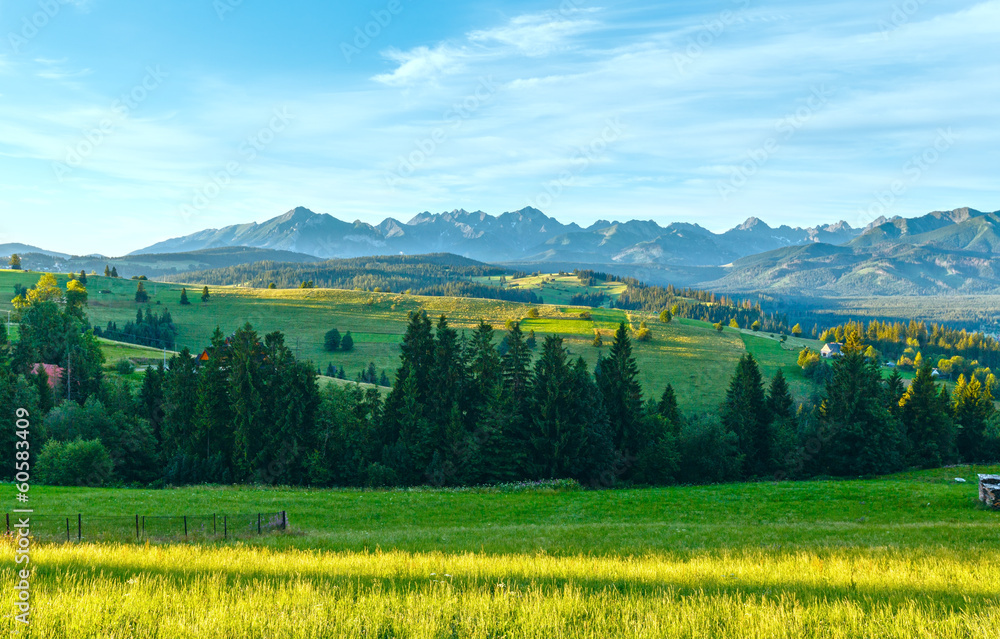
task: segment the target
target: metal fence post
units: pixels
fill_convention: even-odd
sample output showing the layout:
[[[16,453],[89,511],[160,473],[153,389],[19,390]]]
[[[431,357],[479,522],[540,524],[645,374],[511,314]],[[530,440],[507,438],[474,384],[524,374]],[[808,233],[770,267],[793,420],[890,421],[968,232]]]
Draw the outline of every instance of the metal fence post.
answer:
[[[286,511],[282,511],[282,530],[285,531],[287,530],[287,513]]]
[[[261,527],[261,515],[262,514],[258,513],[258,535],[260,535],[262,534]]]
[[[188,535],[187,519],[187,515],[183,517],[184,523],[184,531],[185,539],[187,539]]]
[[[213,515],[213,535],[217,535],[217,516],[214,512]]]
[[[78,541],[82,541],[82,514],[78,514]]]
[[[71,542],[70,531],[70,521],[68,517],[66,519],[66,528],[67,542]]]
[[[227,517],[228,516],[224,515],[224,539],[227,539],[228,537]]]

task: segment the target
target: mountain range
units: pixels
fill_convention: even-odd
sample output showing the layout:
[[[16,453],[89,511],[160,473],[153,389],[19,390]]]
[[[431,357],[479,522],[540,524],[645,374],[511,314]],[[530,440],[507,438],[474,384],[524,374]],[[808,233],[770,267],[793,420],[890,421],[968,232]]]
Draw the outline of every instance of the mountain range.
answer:
[[[418,254],[446,252],[486,262],[570,262],[582,264],[653,264],[687,266],[722,266],[742,257],[779,248],[817,242],[844,243],[862,234],[845,222],[809,228],[771,227],[754,217],[743,224],[718,235],[696,224],[677,223],[661,226],[652,221],[598,221],[585,228],[573,223],[565,224],[531,207],[495,216],[479,211],[456,210],[444,213],[421,213],[404,223],[389,217],[377,225],[357,221],[350,223],[300,207],[265,222],[238,225],[204,231],[158,243],[133,254],[183,252],[228,246],[245,246],[292,251],[327,258],[357,257],[375,254]]]
[[[524,270],[569,270],[580,267],[630,276],[652,283],[694,286],[722,292],[760,292],[804,296],[1000,294],[1000,213],[961,208],[910,218],[879,218],[864,228],[854,228],[845,222],[805,228],[773,227],[754,217],[726,232],[714,233],[697,224],[678,222],[662,226],[652,221],[598,221],[586,227],[563,223],[531,207],[494,216],[481,211],[422,212],[405,223],[389,217],[379,224],[344,221],[300,207],[266,221],[206,230],[154,244],[122,258],[72,257],[22,245],[4,245],[0,248],[26,252],[25,267],[45,270],[90,269],[111,259],[122,274],[168,275],[263,260],[304,263],[329,259],[380,255],[450,253],[479,261],[508,264]]]

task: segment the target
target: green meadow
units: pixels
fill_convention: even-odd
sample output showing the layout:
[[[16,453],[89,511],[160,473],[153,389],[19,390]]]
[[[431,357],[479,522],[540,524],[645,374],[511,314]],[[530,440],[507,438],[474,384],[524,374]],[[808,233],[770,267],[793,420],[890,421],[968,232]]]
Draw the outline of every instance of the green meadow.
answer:
[[[1000,557],[993,551],[1000,528],[1000,515],[977,505],[974,474],[999,469],[962,467],[865,480],[792,482],[598,491],[512,487],[491,489],[366,491],[206,487],[159,490],[33,488],[36,512],[134,515],[288,510],[291,530],[237,542],[154,544],[50,544],[33,549],[31,636],[100,638],[248,637],[594,638],[601,637],[994,638],[1000,618]],[[5,553],[1,569],[5,583],[14,582],[12,553]],[[4,631],[18,631],[10,613],[0,623]],[[13,589],[4,590],[2,605],[13,610]]]
[[[507,320],[521,321],[525,331],[534,330],[539,342],[548,334],[559,334],[573,353],[593,365],[602,350],[591,345],[596,329],[608,345],[619,322],[626,321],[635,329],[644,319],[652,331],[651,341],[634,343],[641,381],[648,396],[659,396],[666,382],[674,385],[683,408],[689,411],[712,411],[718,406],[737,361],[748,350],[761,360],[763,372],[770,376],[781,367],[798,397],[807,397],[813,388],[796,365],[797,353],[805,344],[817,348],[819,342],[790,338],[782,344],[778,337],[727,328],[719,334],[709,323],[680,318],[663,325],[654,315],[602,308],[592,309],[556,304],[538,305],[539,318],[528,318],[531,305],[482,299],[434,297],[326,289],[252,289],[236,287],[210,287],[210,302],[200,302],[201,285],[187,285],[191,305],[179,305],[181,284],[144,282],[151,301],[141,307],[159,312],[168,308],[179,330],[176,351],[184,347],[198,353],[206,346],[216,326],[229,333],[248,321],[261,333],[280,330],[298,357],[312,361],[324,371],[328,363],[344,367],[350,380],[370,362],[391,375],[399,363],[399,346],[410,311],[426,310],[433,318],[445,313],[452,325],[470,331],[482,318],[502,333]],[[88,280],[90,320],[98,327],[114,321],[121,325],[134,318],[139,305],[134,302],[136,281],[92,276]],[[322,349],[324,333],[335,327],[343,333],[350,330],[356,346],[352,352],[327,352]],[[0,271],[0,290],[12,293],[14,282],[27,286],[37,281],[38,273]],[[105,351],[110,363],[123,357],[157,358],[154,350],[106,346]],[[566,291],[586,289],[572,276],[544,276],[554,278]],[[0,297],[0,311],[11,308],[7,293]],[[579,315],[584,311],[591,313],[588,320]]]

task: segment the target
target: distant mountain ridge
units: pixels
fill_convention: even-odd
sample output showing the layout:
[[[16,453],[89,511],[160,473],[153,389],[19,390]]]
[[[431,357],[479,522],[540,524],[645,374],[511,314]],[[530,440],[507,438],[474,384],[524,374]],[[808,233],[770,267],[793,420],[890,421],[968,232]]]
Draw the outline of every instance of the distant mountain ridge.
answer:
[[[745,256],[788,246],[820,242],[843,243],[860,236],[863,231],[844,222],[810,228],[771,227],[755,217],[724,233],[716,234],[696,224],[673,223],[663,227],[652,221],[629,220],[625,222],[600,220],[585,228],[573,223],[565,224],[531,207],[494,216],[482,211],[457,210],[441,213],[422,212],[405,223],[389,217],[377,225],[357,221],[350,223],[300,207],[267,221],[207,230],[157,243],[132,254],[185,252],[228,246],[244,246],[293,251],[326,259],[356,257],[377,254],[418,254],[447,252],[485,262],[576,262],[582,264],[655,264],[689,266],[720,266]]]

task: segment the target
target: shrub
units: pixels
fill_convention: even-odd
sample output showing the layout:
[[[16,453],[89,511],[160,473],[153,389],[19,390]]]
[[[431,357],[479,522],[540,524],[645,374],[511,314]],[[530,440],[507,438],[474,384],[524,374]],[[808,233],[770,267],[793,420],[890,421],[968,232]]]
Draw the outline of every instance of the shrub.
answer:
[[[132,361],[126,358],[117,361],[115,365],[115,371],[121,375],[129,375],[135,372],[135,366]]]
[[[45,445],[39,454],[36,469],[36,475],[40,483],[61,486],[72,486],[81,485],[95,487],[107,485],[111,481],[113,473],[113,462],[108,452],[99,440],[86,440],[79,439],[66,443],[53,440]]]

